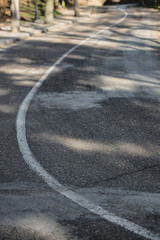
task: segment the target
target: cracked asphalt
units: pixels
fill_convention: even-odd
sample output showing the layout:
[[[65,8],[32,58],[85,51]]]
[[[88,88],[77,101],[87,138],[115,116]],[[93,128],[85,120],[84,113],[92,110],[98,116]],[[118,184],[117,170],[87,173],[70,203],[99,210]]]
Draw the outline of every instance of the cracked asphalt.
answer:
[[[159,31],[159,13],[155,10],[135,8],[127,8],[128,15],[127,19],[97,35],[75,50],[64,59],[49,76],[40,88],[30,104],[26,119],[27,139],[32,153],[47,172],[65,186],[101,207],[117,215],[135,223],[156,234],[160,234],[160,107],[160,76],[159,66],[160,62]],[[1,171],[0,178],[0,239],[50,239],[103,239],[130,240],[147,239],[99,217],[58,193],[45,184],[42,179],[27,166],[20,153],[16,137],[15,123],[18,109],[21,103],[31,88],[48,68],[67,51],[92,33],[112,24],[122,18],[124,14],[113,7],[103,7],[96,10],[94,17],[90,18],[87,23],[83,22],[66,28],[56,32],[50,32],[1,50],[0,69],[1,82],[0,93],[0,119],[1,123],[0,130]]]

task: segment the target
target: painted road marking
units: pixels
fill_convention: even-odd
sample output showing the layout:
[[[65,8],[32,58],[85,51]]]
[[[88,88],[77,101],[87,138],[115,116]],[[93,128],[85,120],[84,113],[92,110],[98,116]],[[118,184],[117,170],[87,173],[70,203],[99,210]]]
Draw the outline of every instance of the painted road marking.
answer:
[[[119,217],[112,213],[106,210],[101,207],[96,205],[80,195],[72,191],[67,189],[66,187],[62,185],[53,177],[40,165],[31,151],[28,144],[26,137],[26,116],[28,108],[33,98],[37,92],[40,87],[50,74],[50,73],[54,71],[57,65],[58,65],[71,53],[86,42],[93,38],[97,35],[114,26],[120,23],[125,20],[128,15],[124,9],[118,8],[118,10],[124,13],[124,16],[119,20],[107,27],[95,33],[89,37],[80,42],[80,43],[69,50],[63,55],[49,68],[35,85],[30,91],[22,103],[19,109],[17,116],[16,126],[17,132],[17,137],[19,148],[24,159],[31,169],[39,175],[52,189],[60,193],[65,196],[72,201],[85,208],[104,219],[120,226],[132,232],[148,239],[156,240],[160,240],[160,235],[155,234],[140,226],[134,223],[123,218]]]

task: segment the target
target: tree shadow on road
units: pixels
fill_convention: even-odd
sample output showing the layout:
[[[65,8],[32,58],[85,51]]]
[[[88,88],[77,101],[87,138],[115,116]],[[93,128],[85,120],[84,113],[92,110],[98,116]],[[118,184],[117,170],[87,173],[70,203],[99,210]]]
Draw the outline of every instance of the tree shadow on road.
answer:
[[[43,166],[61,182],[65,184],[80,186],[89,186],[105,184],[118,176],[123,176],[136,173],[149,168],[155,169],[159,162],[159,133],[158,129],[160,116],[159,111],[159,104],[155,94],[159,85],[158,72],[154,68],[149,71],[150,76],[157,76],[156,80],[147,79],[148,72],[138,72],[140,79],[133,75],[129,75],[126,71],[127,66],[122,60],[122,56],[127,58],[126,51],[133,54],[137,55],[137,41],[131,41],[131,47],[127,51],[124,46],[126,42],[122,39],[116,40],[112,38],[102,40],[107,42],[105,48],[100,45],[101,37],[96,36],[91,41],[91,45],[87,44],[78,48],[66,58],[48,78],[41,88],[39,92],[56,92],[58,93],[72,91],[91,91],[105,94],[106,100],[100,102],[101,108],[83,109],[76,111],[70,109],[46,108],[39,103],[33,102],[29,109],[27,121],[27,131],[29,143],[33,152]],[[15,155],[14,151],[18,149],[15,131],[15,124],[17,111],[20,104],[32,86],[48,68],[52,64],[65,52],[75,46],[71,43],[52,43],[51,34],[48,34],[48,41],[43,41],[43,36],[39,38],[38,42],[34,40],[26,41],[21,44],[2,52],[0,63],[2,67],[1,70],[1,114],[3,122],[12,121],[5,135],[6,127],[1,130],[3,141],[1,138],[1,149],[4,149],[2,161],[3,170],[1,177],[4,180],[10,176],[5,170],[6,158],[12,155],[18,156],[16,160],[10,162],[10,168],[14,169],[14,179],[22,179],[24,173],[23,166],[17,174],[16,167],[20,158],[23,163],[19,152]],[[153,187],[156,192],[158,176],[153,174],[150,170],[150,177],[145,176],[145,185],[147,182],[149,190]],[[11,135],[14,140],[15,145],[8,154],[6,148],[6,143]],[[154,54],[155,48],[151,45],[144,43],[143,48],[150,47],[150,51]],[[130,188],[137,188],[137,182],[141,180],[138,177],[134,185],[130,183]],[[146,84],[147,91],[142,94],[141,84]],[[145,56],[146,50],[140,49],[141,55]],[[28,178],[30,172],[26,166],[25,170]],[[111,34],[118,34],[113,29]],[[81,146],[76,150],[76,144]],[[86,151],[82,148],[86,145]],[[122,187],[125,181],[121,181]],[[2,106],[4,101],[5,106]]]

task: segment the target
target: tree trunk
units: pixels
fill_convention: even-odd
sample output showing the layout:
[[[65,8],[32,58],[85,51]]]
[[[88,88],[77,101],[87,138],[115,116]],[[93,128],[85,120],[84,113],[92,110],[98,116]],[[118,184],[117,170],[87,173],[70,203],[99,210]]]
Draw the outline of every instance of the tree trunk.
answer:
[[[59,5],[59,0],[54,0],[54,9],[58,9]]]
[[[75,16],[78,17],[80,16],[79,9],[79,5],[78,0],[75,0]]]
[[[11,0],[11,31],[14,32],[19,32],[20,28],[19,15],[19,0]]]
[[[6,11],[5,6],[5,0],[2,0],[3,12],[3,13],[5,17],[5,11],[6,13],[5,9]]]
[[[66,1],[62,0],[62,7],[65,7],[65,2]]]
[[[53,6],[53,0],[48,0],[46,1],[45,12],[45,23],[47,23],[48,24],[53,22],[53,14],[54,6],[53,8],[54,4]]]
[[[38,7],[37,0],[35,0],[35,20],[38,20],[39,18],[38,11]]]

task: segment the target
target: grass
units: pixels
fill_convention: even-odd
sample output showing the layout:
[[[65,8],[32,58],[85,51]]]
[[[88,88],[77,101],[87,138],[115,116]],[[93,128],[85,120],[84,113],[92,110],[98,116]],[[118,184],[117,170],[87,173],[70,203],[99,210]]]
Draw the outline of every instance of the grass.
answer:
[[[144,6],[140,4],[138,4],[137,7],[143,7],[156,9],[160,10],[160,5],[157,6],[153,5],[149,5],[145,4]]]
[[[158,6],[146,6],[146,7],[155,9],[160,10],[160,5]]]
[[[158,6],[154,6],[153,8],[160,10],[160,5]]]
[[[31,21],[35,20],[35,5],[33,0],[30,0],[29,4],[26,3],[26,1],[23,1],[23,3],[21,3],[20,8],[20,17],[21,21]],[[43,19],[45,14],[45,2],[41,0],[39,0],[37,1],[38,5],[38,13],[39,19]],[[56,16],[60,13],[56,10],[54,10],[53,15]]]
[[[33,0],[20,0],[20,21],[24,22],[25,21],[30,22],[35,20],[35,1]],[[38,11],[39,19],[44,19],[45,11],[45,1],[43,0],[37,0],[38,6]],[[10,10],[9,6],[6,6],[6,15],[4,18],[1,10],[0,15],[0,20],[3,21],[4,21],[4,19],[8,21],[10,20]],[[60,14],[61,13],[57,10],[59,9],[55,9],[53,13],[54,17]]]

